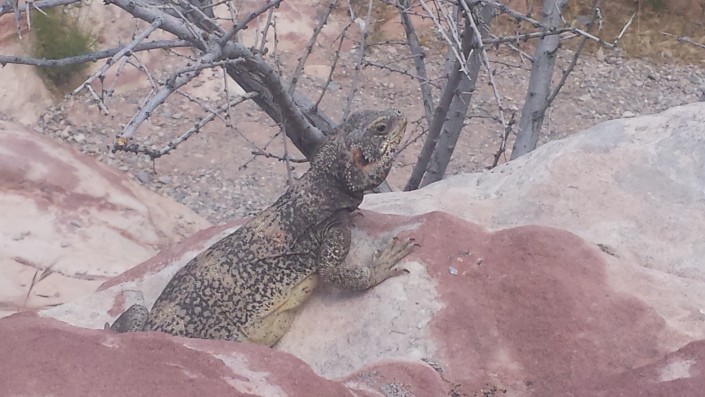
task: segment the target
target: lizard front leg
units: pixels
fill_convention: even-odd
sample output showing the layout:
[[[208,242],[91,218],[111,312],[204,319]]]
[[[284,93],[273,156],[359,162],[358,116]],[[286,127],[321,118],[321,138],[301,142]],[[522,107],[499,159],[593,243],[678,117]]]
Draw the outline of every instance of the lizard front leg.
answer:
[[[415,245],[412,239],[401,241],[397,238],[391,239],[384,248],[374,254],[371,262],[363,265],[350,263],[345,260],[349,252],[351,244],[351,234],[350,213],[340,211],[324,232],[318,259],[319,267],[319,272],[322,282],[329,284],[341,289],[352,290],[364,290],[381,283],[388,278],[400,275],[409,272],[405,269],[395,266],[412,251]]]

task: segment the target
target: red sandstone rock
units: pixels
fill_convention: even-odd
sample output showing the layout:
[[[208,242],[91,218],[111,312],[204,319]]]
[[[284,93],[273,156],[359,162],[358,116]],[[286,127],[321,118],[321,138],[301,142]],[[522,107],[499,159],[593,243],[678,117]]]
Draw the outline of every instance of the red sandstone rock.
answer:
[[[90,293],[101,283],[153,256],[160,249],[177,242],[210,224],[184,206],[151,192],[117,171],[63,144],[48,139],[16,124],[0,121],[0,243],[0,317],[25,308],[38,308],[62,303]],[[47,268],[51,269],[46,277],[39,277]]]
[[[445,213],[437,212],[415,217],[398,217],[366,212],[356,218],[355,255],[365,256],[391,234],[414,235],[421,246],[403,263],[411,272],[360,294],[321,288],[303,308],[289,332],[274,349],[217,341],[196,341],[157,334],[119,335],[62,326],[63,333],[40,330],[59,326],[37,319],[0,319],[0,340],[5,340],[2,332],[14,332],[13,348],[31,349],[39,338],[31,332],[41,333],[50,345],[88,336],[116,349],[99,350],[101,359],[129,361],[133,350],[143,350],[144,362],[169,362],[182,368],[177,384],[186,372],[197,393],[225,386],[241,392],[245,386],[234,386],[221,379],[245,377],[254,395],[275,395],[254,387],[280,387],[290,396],[345,395],[344,387],[360,396],[503,396],[597,396],[614,391],[629,395],[653,395],[651,390],[664,390],[682,397],[705,385],[700,363],[705,357],[705,350],[688,347],[702,345],[697,341],[676,353],[670,353],[688,343],[688,337],[664,321],[653,308],[633,296],[613,288],[607,275],[605,258],[609,256],[570,233],[552,228],[533,226],[491,232]],[[149,305],[169,278],[163,275],[177,268],[224,231],[214,227],[189,240],[185,247],[163,251],[156,259],[132,270],[121,284],[111,283],[92,297],[41,313],[98,329],[120,311],[113,308],[124,287],[151,289],[142,291]],[[76,357],[53,352],[40,357],[65,357],[53,365],[68,365],[77,372],[93,370],[88,350],[77,348]],[[218,356],[237,355],[251,366],[216,365],[200,354],[181,360],[183,346]],[[171,366],[139,367],[138,378],[167,380]],[[117,394],[139,394],[142,383],[127,386],[110,381],[108,389]],[[255,371],[271,373],[253,380],[250,351],[263,358]],[[35,358],[16,365],[17,376],[29,376]],[[61,379],[41,378],[47,388]],[[303,383],[314,389],[288,389]]]

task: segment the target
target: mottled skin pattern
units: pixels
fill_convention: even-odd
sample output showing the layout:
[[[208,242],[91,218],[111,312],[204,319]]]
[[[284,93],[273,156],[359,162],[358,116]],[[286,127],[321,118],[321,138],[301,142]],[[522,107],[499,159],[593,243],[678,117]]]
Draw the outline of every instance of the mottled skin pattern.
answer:
[[[189,337],[243,341],[272,345],[280,339],[289,327],[294,315],[294,309],[305,301],[320,281],[344,289],[363,290],[406,271],[394,266],[412,250],[413,242],[394,239],[367,265],[344,263],[351,244],[350,213],[361,203],[364,191],[378,186],[387,176],[393,162],[393,155],[406,128],[406,118],[397,110],[357,112],[339,126],[335,133],[325,139],[312,160],[309,171],[270,207],[259,214],[248,223],[197,256],[175,274],[160,295],[150,313],[144,306],[134,305],[121,315],[110,328],[119,332],[153,330]]]

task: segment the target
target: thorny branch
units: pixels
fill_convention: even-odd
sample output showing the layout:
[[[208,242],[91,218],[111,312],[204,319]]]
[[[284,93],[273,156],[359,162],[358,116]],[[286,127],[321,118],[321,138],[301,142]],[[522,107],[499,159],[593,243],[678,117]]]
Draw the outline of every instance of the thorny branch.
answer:
[[[361,39],[359,45],[359,56],[358,61],[355,67],[349,95],[348,96],[345,108],[343,114],[343,120],[347,118],[350,113],[353,99],[357,92],[360,74],[365,56],[369,25],[370,25],[370,16],[371,18],[373,0],[368,0],[368,5],[366,17],[365,16],[364,24],[361,28]],[[351,10],[350,18],[355,22],[356,19]]]
[[[154,150],[143,147],[135,143],[131,143],[126,139],[118,139],[112,148],[113,153],[118,150],[129,152],[147,154],[153,160],[154,160],[167,154],[176,148],[180,144],[192,136],[200,132],[203,127],[215,119],[218,115],[227,111],[228,109],[256,96],[255,92],[246,94],[233,98],[225,104],[220,107],[214,112],[210,113],[202,119],[198,120],[193,127],[177,138],[168,143],[160,149]]]
[[[503,132],[498,150],[495,152],[492,164],[489,168],[493,168],[497,166],[501,157],[506,155],[506,151],[508,139],[512,132],[514,126],[516,122],[515,120],[516,112],[512,112],[510,119],[506,124]]]
[[[312,109],[317,109],[324,97],[327,92],[330,85],[332,81],[333,75],[340,57],[342,46],[346,37],[347,30],[353,25],[351,21],[342,31],[337,39],[338,41],[338,45],[336,50],[334,54],[334,58],[331,65],[326,81],[322,88],[318,98],[313,105]]]
[[[261,48],[250,48],[233,39],[237,33],[266,13],[268,21],[263,36],[274,18],[273,12],[284,0],[268,0],[260,2],[256,9],[237,18],[238,9],[234,9],[231,2],[194,2],[182,0],[156,4],[151,0],[105,0],[150,25],[125,46],[57,60],[50,60],[0,55],[0,66],[10,63],[40,66],[61,66],[109,58],[103,66],[76,90],[86,89],[95,97],[102,109],[107,112],[102,96],[96,93],[91,83],[98,79],[102,81],[107,70],[117,64],[117,74],[129,63],[144,71],[152,83],[153,90],[116,140],[112,149],[145,154],[155,159],[168,153],[232,106],[247,99],[255,101],[285,132],[308,159],[325,134],[332,129],[332,123],[318,108],[333,79],[347,30],[353,22],[361,26],[358,58],[344,112],[346,117],[350,112],[364,66],[372,66],[407,75],[418,82],[426,120],[429,126],[422,152],[430,156],[438,136],[449,118],[466,116],[451,115],[448,110],[455,97],[464,94],[455,89],[463,74],[469,77],[467,63],[476,50],[487,73],[499,111],[498,121],[503,125],[503,139],[494,160],[494,166],[504,152],[514,121],[514,113],[508,123],[504,119],[501,97],[495,83],[486,47],[512,44],[553,35],[558,36],[561,40],[579,36],[581,40],[569,67],[549,99],[547,107],[552,102],[574,66],[586,41],[591,40],[606,48],[613,48],[631,24],[633,16],[615,40],[609,43],[591,34],[592,23],[584,30],[569,26],[553,27],[519,12],[495,0],[420,0],[418,4],[426,13],[415,12],[411,0],[384,1],[398,9],[406,35],[406,41],[416,73],[406,71],[402,68],[366,60],[367,38],[371,24],[372,0],[368,0],[364,23],[351,12],[351,22],[342,31],[329,73],[319,97],[314,103],[296,92],[297,84],[322,30],[339,1],[329,0],[306,44],[306,48],[291,76],[290,84],[283,81],[282,73],[265,61],[268,41],[262,36]],[[159,150],[147,149],[130,142],[139,127],[166,98],[174,93],[183,93],[178,89],[187,84],[204,69],[220,67],[245,90],[246,94],[231,101],[214,111],[202,104],[208,115],[199,121],[188,131]],[[450,48],[452,67],[447,71],[442,89],[432,83],[438,79],[427,76],[426,55],[412,23],[411,16],[431,19],[436,29]],[[193,62],[173,74],[159,87],[135,53],[146,50],[191,47],[197,51],[185,56]],[[472,9],[486,5],[514,18],[518,26],[528,24],[538,31],[516,33],[509,37],[481,36]],[[14,12],[17,17],[32,8],[40,9],[75,3],[80,0],[44,0],[18,5],[16,0],[0,0],[0,16]],[[221,22],[228,18],[214,18],[213,7],[225,3],[230,11],[229,28],[223,28]],[[144,41],[157,29],[176,35],[176,40]],[[416,188],[421,180],[416,168],[406,188]],[[686,37],[678,37],[679,41],[705,48]],[[460,26],[458,14],[463,10],[465,15],[465,26]],[[438,90],[438,102],[433,101],[434,88]],[[281,160],[293,161],[287,153]],[[254,150],[255,157],[266,155]],[[230,98],[226,78],[226,97]]]
[[[316,42],[319,35],[323,28],[326,24],[331,13],[337,4],[339,0],[331,0],[325,12],[320,17],[318,23],[314,29],[305,48],[304,54],[299,59],[297,66],[292,76],[289,87],[288,92],[291,96],[295,90],[298,80],[302,73],[306,62],[309,56],[313,52],[313,47]]]
[[[699,43],[690,38],[686,36],[678,36],[665,32],[659,32],[663,35],[674,38],[679,42],[683,42],[700,48],[705,49],[705,44],[701,43]]]
[[[576,65],[579,57],[583,50],[588,38],[583,36],[574,53],[568,68],[563,71],[560,81],[557,84],[555,88],[548,97],[545,105],[544,112],[549,108],[557,96],[567,80],[568,77]],[[587,26],[589,32],[600,18],[601,13],[599,6],[599,0],[594,0],[592,8],[593,12],[593,16]],[[601,21],[597,26],[602,26]]]
[[[494,76],[485,47],[482,43],[482,36],[475,21],[475,15],[471,11],[465,0],[460,0],[462,4],[466,14],[465,14],[475,36],[480,43],[479,48],[482,62],[487,70],[487,74],[493,91],[494,97],[498,107],[499,117],[503,130],[507,130],[507,124],[504,115],[504,111],[498,89],[495,81],[494,80]]]
[[[0,17],[11,12],[15,13],[18,18],[21,14],[27,12],[28,8],[43,9],[65,5],[67,5],[80,2],[80,0],[43,0],[30,2],[26,2],[20,5],[15,1],[9,0],[5,0],[4,4],[0,4]]]
[[[147,29],[135,36],[131,42],[116,53],[97,71],[72,92],[75,94],[79,92],[86,86],[89,85],[97,78],[103,79],[106,71],[116,62],[126,54],[134,49],[140,42],[146,38],[162,24],[162,18],[156,18]]]
[[[398,3],[398,8],[400,12],[402,23],[404,27],[408,45],[412,55],[417,76],[411,76],[418,80],[423,104],[427,122],[430,123],[433,113],[434,103],[425,65],[425,54],[420,44],[414,27],[409,14],[409,0],[403,0]]]
[[[214,55],[208,52],[204,57],[200,59],[197,65],[188,66],[178,71],[167,80],[160,90],[153,95],[139,110],[128,123],[118,138],[112,149],[113,153],[121,147],[120,142],[124,142],[134,137],[137,129],[144,121],[148,119],[153,111],[166,100],[166,98],[200,74],[202,69],[212,67]]]

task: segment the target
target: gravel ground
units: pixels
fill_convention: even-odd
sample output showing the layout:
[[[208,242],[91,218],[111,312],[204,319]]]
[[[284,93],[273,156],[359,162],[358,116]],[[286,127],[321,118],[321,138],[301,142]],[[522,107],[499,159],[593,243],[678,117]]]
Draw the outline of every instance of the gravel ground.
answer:
[[[270,119],[249,102],[241,105],[231,113],[232,123],[214,122],[172,153],[152,163],[148,157],[127,153],[111,153],[106,149],[115,134],[134,112],[146,91],[137,90],[126,94],[116,93],[110,103],[112,116],[99,115],[88,96],[82,94],[68,99],[47,111],[34,127],[36,131],[63,141],[86,153],[131,175],[148,188],[182,203],[214,223],[252,214],[268,206],[286,189],[287,173],[284,164],[275,159],[252,155],[252,151],[263,149],[278,155],[283,154],[284,148],[281,137],[272,138],[278,130]],[[659,112],[671,107],[705,99],[705,65],[677,65],[655,64],[640,60],[624,60],[618,56],[596,57],[586,55],[580,61],[548,114],[540,143],[562,138],[606,120]],[[500,141],[501,126],[487,116],[496,114],[496,104],[489,85],[480,83],[471,105],[470,118],[457,146],[447,174],[481,171],[489,165]],[[354,108],[398,107],[405,112],[415,121],[422,114],[417,84],[407,77],[384,70],[367,67]],[[158,146],[187,130],[202,112],[200,105],[184,97],[173,96],[140,130],[139,143]],[[506,108],[520,111],[528,82],[528,66],[518,67],[521,59],[511,54],[493,54],[496,80]],[[342,70],[336,73],[336,83],[320,107],[337,121],[342,113],[356,54],[351,51],[341,57]],[[389,179],[392,186],[403,187],[420,148],[420,139],[401,154]],[[298,88],[313,98],[324,80],[316,68],[309,68]],[[212,74],[201,78],[195,85],[203,90],[210,89],[215,99],[203,101],[215,106],[218,93],[222,93],[222,77]],[[381,63],[397,55],[392,52],[373,50],[369,57]],[[559,58],[555,82],[570,59]],[[306,170],[306,164],[296,163],[292,176],[297,177]],[[436,63],[430,62],[431,73],[441,69],[441,56]],[[290,142],[287,147],[294,158],[302,158]]]

